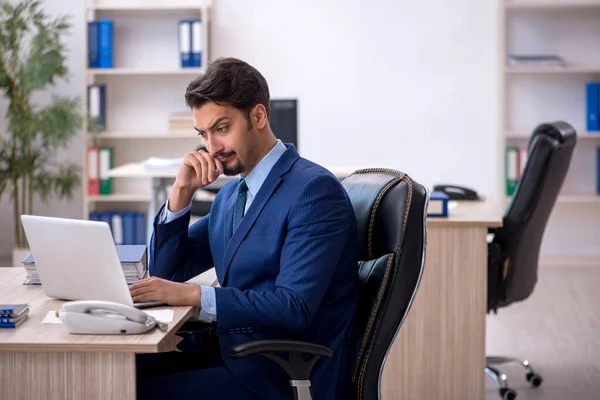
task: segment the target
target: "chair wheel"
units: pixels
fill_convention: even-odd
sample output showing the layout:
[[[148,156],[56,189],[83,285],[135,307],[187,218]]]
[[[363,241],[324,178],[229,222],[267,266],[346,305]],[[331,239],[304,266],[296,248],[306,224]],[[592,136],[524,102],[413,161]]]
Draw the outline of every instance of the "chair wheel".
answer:
[[[508,388],[503,388],[499,390],[501,396],[503,400],[513,400],[517,397],[517,393],[513,390]]]
[[[535,387],[539,387],[543,381],[542,377],[534,373],[527,373],[526,376],[526,380],[531,383],[532,386]]]

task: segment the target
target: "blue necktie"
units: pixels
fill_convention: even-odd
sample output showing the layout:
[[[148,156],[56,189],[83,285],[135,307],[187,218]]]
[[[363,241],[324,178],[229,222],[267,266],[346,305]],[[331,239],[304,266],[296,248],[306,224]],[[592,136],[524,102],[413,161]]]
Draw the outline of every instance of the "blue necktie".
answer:
[[[233,233],[236,230],[244,214],[245,206],[247,197],[247,193],[248,188],[245,179],[241,178],[238,185],[237,198],[234,210],[233,227]]]

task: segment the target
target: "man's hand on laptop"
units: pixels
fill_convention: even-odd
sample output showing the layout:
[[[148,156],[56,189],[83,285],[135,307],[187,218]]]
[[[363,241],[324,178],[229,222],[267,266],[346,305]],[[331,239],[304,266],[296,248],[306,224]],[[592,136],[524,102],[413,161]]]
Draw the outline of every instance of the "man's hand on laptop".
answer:
[[[151,277],[133,283],[130,287],[130,292],[134,302],[156,301],[160,301],[172,306],[198,306],[201,301],[201,287],[189,284],[174,282],[156,277]]]

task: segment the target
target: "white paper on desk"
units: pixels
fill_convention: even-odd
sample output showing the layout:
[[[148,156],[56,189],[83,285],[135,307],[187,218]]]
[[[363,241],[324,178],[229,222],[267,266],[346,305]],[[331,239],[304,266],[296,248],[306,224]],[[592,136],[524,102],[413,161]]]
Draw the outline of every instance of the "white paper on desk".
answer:
[[[143,310],[144,312],[153,317],[157,320],[161,322],[169,323],[173,321],[174,311],[170,309],[166,309],[162,310]],[[63,324],[59,317],[56,316],[56,311],[52,310],[47,313],[41,324]]]
[[[153,317],[160,322],[169,323],[173,321],[174,311],[170,309],[164,309],[162,310],[143,310],[144,312]]]
[[[42,324],[62,324],[62,321],[56,316],[56,312],[54,310],[50,310],[45,317],[42,322]]]

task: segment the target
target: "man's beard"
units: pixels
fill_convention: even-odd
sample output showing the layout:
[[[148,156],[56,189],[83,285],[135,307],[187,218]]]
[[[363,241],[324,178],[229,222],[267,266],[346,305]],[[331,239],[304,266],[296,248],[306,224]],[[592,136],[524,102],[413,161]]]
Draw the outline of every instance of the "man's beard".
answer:
[[[224,175],[229,176],[235,176],[241,174],[245,169],[245,168],[236,154],[236,159],[232,164],[228,165],[223,164],[224,168]]]

